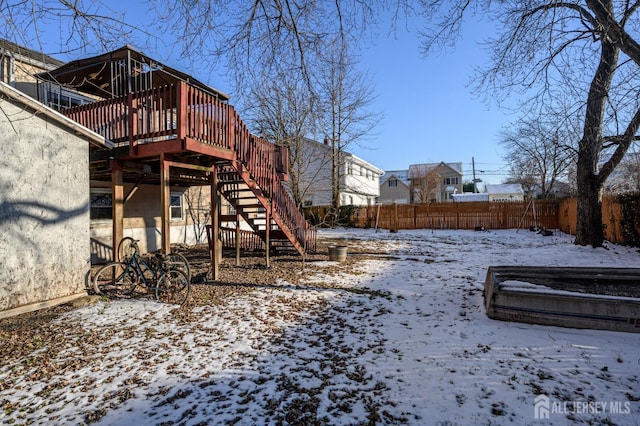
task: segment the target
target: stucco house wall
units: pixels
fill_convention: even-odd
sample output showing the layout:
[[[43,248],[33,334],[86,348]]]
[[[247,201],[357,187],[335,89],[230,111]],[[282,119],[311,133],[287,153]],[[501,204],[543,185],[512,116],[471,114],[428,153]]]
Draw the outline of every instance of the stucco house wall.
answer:
[[[43,304],[58,302],[85,294],[85,275],[90,268],[89,213],[89,143],[108,144],[101,137],[3,83],[0,83],[0,107],[2,111],[0,122],[0,138],[3,142],[3,154],[0,158],[0,316],[6,316],[14,309],[34,310]]]

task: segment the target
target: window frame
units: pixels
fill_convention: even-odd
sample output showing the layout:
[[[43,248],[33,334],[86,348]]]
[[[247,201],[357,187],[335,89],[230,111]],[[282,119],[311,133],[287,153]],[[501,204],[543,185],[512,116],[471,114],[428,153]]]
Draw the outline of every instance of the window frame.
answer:
[[[183,221],[185,220],[184,207],[184,192],[170,192],[169,218],[171,222]],[[180,217],[174,215],[174,209],[178,208],[180,212]],[[179,201],[179,205],[174,205],[173,201],[176,196]]]
[[[458,185],[459,183],[459,179],[456,175],[456,177],[445,177],[444,182],[445,185]]]
[[[112,221],[113,219],[113,195],[111,189],[107,188],[90,188],[90,209],[89,207],[90,222],[96,223]],[[104,198],[108,196],[111,202],[109,206],[93,206],[94,196],[101,196],[98,198]],[[102,209],[106,211],[107,208],[109,210],[108,217],[94,217],[93,213],[94,209]]]

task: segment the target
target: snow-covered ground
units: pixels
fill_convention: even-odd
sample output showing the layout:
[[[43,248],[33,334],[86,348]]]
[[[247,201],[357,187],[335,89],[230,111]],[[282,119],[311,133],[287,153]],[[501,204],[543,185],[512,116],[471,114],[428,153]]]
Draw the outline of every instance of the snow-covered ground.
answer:
[[[485,316],[482,291],[488,265],[595,266],[640,267],[639,250],[612,245],[597,249],[575,246],[570,235],[544,237],[528,231],[385,231],[337,229],[319,231],[319,237],[347,237],[351,251],[371,251],[372,255],[350,255],[356,263],[315,262],[307,267],[315,271],[302,287],[279,281],[219,304],[196,308],[191,316],[179,315],[169,306],[147,301],[103,301],[69,312],[57,320],[65,326],[49,361],[54,374],[30,370],[29,356],[0,368],[0,402],[4,408],[3,423],[139,425],[154,424],[361,424],[468,425],[501,424],[528,425],[601,424],[640,425],[640,334],[574,329],[494,321]]]

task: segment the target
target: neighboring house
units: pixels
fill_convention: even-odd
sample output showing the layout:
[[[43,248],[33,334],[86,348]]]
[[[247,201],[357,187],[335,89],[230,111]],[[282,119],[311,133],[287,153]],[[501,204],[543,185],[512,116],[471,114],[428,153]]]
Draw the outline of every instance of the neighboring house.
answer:
[[[4,117],[0,121],[0,138],[3,142],[3,154],[0,158],[0,180],[2,187],[0,194],[0,318],[67,301],[85,294],[85,277],[90,267],[90,239],[89,144],[108,149],[113,145],[101,136],[76,123],[5,83],[0,82],[0,109]]]
[[[394,203],[401,204],[408,204],[411,199],[411,193],[409,175],[409,170],[396,170],[394,171],[386,171],[380,182],[380,195],[378,201],[384,204]]]
[[[331,189],[332,183],[332,149],[328,144],[306,139],[303,144],[302,167],[299,174],[299,185],[304,207],[319,206],[330,206],[332,202],[332,193]],[[339,206],[352,205],[360,206],[367,205],[374,205],[380,194],[380,177],[384,171],[348,152],[342,152],[338,161],[339,189]]]
[[[463,193],[462,170],[462,162],[449,163],[442,162],[438,163],[415,164],[410,166],[408,172],[410,182],[411,194],[411,203],[442,202],[452,201],[454,194]]]
[[[42,72],[51,71],[65,63],[47,55],[18,45],[0,38],[0,81],[4,82],[29,96],[58,111],[65,108],[93,101],[93,99],[51,82],[44,82],[37,79],[35,75]]]
[[[524,192],[520,184],[485,184],[485,192],[488,194],[490,202],[515,201],[524,201]]]

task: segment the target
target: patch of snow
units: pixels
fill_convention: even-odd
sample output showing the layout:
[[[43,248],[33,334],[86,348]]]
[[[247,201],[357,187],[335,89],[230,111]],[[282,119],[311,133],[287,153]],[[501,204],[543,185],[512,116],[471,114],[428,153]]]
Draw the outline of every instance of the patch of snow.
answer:
[[[401,231],[397,233],[357,229],[319,229],[319,238],[347,238],[349,246],[380,247],[386,256],[362,258],[354,269],[345,267],[332,274],[324,267],[337,265],[329,261],[305,282],[309,287],[288,285],[284,281],[221,303],[195,309],[193,322],[181,319],[168,305],[141,301],[102,302],[67,313],[59,320],[69,326],[51,363],[57,365],[56,373],[43,379],[29,369],[28,358],[0,367],[0,399],[5,407],[4,423],[76,424],[94,421],[87,413],[94,413],[97,425],[142,424],[364,424],[459,425],[486,424],[600,424],[637,425],[640,421],[640,334],[574,329],[489,320],[484,311],[482,289],[489,265],[640,267],[639,250],[613,245],[596,249],[574,245],[572,237],[563,234],[547,237],[525,231]],[[83,345],[83,336],[100,335],[97,345]],[[604,409],[593,410],[594,402],[604,403]],[[548,398],[537,405],[539,394]]]

